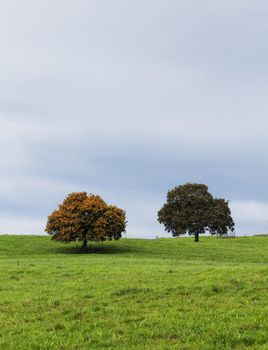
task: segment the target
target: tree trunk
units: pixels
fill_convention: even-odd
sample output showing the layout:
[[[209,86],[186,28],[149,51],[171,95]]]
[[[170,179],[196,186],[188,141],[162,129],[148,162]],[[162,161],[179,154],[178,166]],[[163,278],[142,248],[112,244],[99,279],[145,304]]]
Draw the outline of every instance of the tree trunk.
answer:
[[[84,238],[83,243],[81,249],[81,251],[86,251],[87,249],[87,240],[88,239]]]
[[[193,241],[198,242],[199,242],[199,233],[195,233],[195,240]]]

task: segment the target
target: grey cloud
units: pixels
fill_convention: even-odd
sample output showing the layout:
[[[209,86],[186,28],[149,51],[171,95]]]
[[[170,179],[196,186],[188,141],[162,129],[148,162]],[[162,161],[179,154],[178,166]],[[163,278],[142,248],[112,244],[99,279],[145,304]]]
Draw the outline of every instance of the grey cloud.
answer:
[[[60,0],[43,2],[11,0],[0,4],[0,39],[1,43],[0,74],[0,144],[2,151],[0,162],[0,208],[4,231],[9,221],[11,229],[16,216],[23,221],[23,227],[29,228],[28,222],[43,222],[45,217],[68,192],[79,190],[100,193],[108,200],[126,208],[129,218],[129,235],[164,233],[156,221],[156,213],[165,198],[166,191],[173,186],[188,181],[206,182],[215,195],[228,198],[232,203],[253,201],[264,204],[267,200],[264,189],[267,170],[265,162],[267,154],[267,47],[265,43],[268,30],[267,18],[268,6],[264,0],[215,2],[211,0],[198,1],[152,0],[131,2],[119,1],[66,1]],[[259,231],[263,224],[260,217],[247,220],[236,213],[239,233]]]

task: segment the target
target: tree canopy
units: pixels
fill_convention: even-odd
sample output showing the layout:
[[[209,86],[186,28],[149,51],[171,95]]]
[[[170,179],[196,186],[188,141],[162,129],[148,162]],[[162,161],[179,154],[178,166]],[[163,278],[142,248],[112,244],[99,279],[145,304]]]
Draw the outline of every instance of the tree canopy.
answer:
[[[57,210],[53,211],[48,217],[46,228],[46,232],[53,237],[52,239],[63,242],[69,242],[78,240],[83,242],[83,248],[86,248],[88,241],[102,241],[116,239],[116,240],[120,239],[126,228],[126,218],[125,211],[112,205],[108,205],[100,196],[91,194],[88,195],[86,192],[70,193],[59,206]]]
[[[205,184],[188,183],[187,184],[178,186],[167,192],[167,201],[158,212],[158,221],[165,226],[165,230],[172,233],[173,236],[178,236],[186,234],[193,235],[195,236],[195,241],[199,241],[199,235],[208,232],[213,235],[225,235],[229,230],[234,232],[234,222],[231,216],[231,212],[227,200],[215,198],[208,192],[208,188]]]

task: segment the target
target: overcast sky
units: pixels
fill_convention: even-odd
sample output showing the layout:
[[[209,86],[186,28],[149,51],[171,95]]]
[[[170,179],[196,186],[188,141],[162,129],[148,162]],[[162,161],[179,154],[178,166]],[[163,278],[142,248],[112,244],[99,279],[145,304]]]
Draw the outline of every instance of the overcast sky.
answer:
[[[0,65],[0,233],[39,234],[43,232],[47,216],[69,192],[82,191],[99,194],[108,202],[127,210],[129,237],[152,237],[166,235],[157,221],[157,212],[164,202],[168,189],[186,182],[205,182],[214,196],[229,199],[238,235],[268,232],[268,194],[267,190],[268,168],[268,117],[268,3],[264,0],[138,0],[134,1],[118,0],[9,0],[0,2],[0,42],[1,46]]]

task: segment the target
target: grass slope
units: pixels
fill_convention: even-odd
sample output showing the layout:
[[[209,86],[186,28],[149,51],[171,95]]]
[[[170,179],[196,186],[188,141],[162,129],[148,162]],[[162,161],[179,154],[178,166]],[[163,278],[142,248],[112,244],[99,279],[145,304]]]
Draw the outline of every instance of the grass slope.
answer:
[[[123,239],[118,242],[94,244],[91,254],[77,254],[76,244],[66,245],[51,241],[48,237],[20,236],[0,236],[0,349],[75,349],[79,350],[110,349],[124,350],[145,349],[215,350],[232,349],[268,349],[268,237],[248,237],[231,239],[201,238],[201,243],[194,243],[192,238],[151,240]]]

